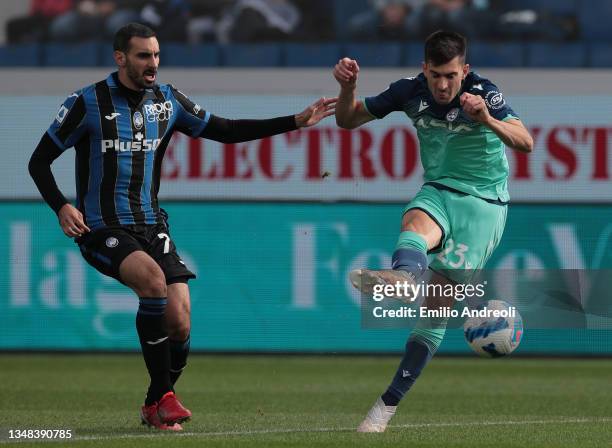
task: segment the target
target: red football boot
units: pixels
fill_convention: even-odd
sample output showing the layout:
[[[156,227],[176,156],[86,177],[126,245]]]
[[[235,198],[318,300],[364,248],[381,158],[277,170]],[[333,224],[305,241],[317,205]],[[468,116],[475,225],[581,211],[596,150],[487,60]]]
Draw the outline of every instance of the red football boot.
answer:
[[[163,423],[170,425],[177,423],[181,423],[190,419],[193,414],[181,404],[174,392],[170,391],[163,395],[159,402],[157,411],[160,419]]]
[[[156,428],[160,430],[173,431],[182,431],[183,429],[181,425],[177,423],[171,424],[167,424],[162,422],[158,414],[158,405],[156,402],[155,404],[148,406],[145,405],[141,407],[140,413],[142,424],[147,426]]]

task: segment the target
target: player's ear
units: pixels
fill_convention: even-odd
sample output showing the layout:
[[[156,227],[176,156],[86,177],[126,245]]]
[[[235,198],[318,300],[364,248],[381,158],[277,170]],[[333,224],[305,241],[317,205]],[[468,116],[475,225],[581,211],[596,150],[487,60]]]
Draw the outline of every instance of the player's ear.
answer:
[[[124,52],[120,51],[116,50],[118,51],[114,51],[114,59],[116,63],[119,67],[124,67],[126,63],[126,56]]]
[[[470,70],[470,66],[469,64],[465,64],[464,63],[462,72],[463,74],[463,78],[464,80],[467,76]]]

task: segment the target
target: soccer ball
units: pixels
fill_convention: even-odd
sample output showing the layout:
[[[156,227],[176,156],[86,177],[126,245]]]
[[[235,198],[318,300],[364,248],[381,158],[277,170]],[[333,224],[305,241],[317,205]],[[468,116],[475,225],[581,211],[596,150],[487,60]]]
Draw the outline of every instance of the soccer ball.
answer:
[[[519,346],[523,333],[523,324],[522,319],[516,308],[501,300],[491,300],[470,311],[474,314],[467,318],[464,324],[464,336],[469,346],[479,355],[485,357],[500,357],[510,354]]]

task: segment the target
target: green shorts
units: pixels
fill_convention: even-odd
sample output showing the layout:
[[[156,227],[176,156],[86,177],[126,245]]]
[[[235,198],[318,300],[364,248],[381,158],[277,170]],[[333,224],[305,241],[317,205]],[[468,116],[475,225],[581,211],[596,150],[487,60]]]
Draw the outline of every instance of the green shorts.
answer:
[[[439,226],[443,233],[440,244],[429,252],[433,256],[433,260],[429,263],[429,268],[455,281],[460,282],[468,280],[476,269],[482,269],[500,242],[504,230],[507,214],[507,205],[489,202],[483,199],[471,195],[440,189],[426,183],[412,201],[408,204],[403,213],[413,209],[420,209],[429,215]]]

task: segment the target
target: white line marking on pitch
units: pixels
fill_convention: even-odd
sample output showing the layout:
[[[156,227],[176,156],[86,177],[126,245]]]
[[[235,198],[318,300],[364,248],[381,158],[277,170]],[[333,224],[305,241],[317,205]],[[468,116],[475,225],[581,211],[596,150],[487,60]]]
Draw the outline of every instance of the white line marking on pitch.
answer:
[[[331,427],[327,428],[279,429],[272,429],[237,431],[209,432],[181,432],[177,433],[155,432],[144,434],[129,434],[90,436],[76,436],[71,439],[41,440],[26,439],[20,440],[0,440],[0,444],[38,441],[48,443],[77,441],[127,439],[170,437],[208,437],[241,436],[276,434],[295,433],[349,432],[355,431],[356,427]],[[612,418],[586,418],[564,419],[534,420],[500,421],[462,422],[419,423],[399,425],[389,425],[390,428],[404,429],[411,428],[448,427],[483,426],[528,425],[540,425],[564,423],[568,424],[612,422]]]

